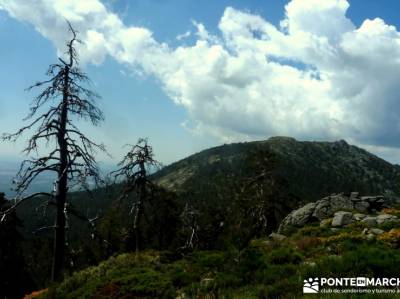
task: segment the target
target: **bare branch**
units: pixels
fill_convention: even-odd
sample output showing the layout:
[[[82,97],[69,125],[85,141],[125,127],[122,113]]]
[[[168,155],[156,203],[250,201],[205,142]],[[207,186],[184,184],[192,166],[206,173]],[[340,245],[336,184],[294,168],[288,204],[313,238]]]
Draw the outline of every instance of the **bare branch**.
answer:
[[[15,199],[16,201],[16,203],[14,204],[9,208],[3,211],[0,211],[0,215],[2,220],[0,222],[1,222],[6,218],[4,217],[14,211],[17,207],[25,201],[39,196],[44,196],[53,197],[53,195],[49,193],[43,192],[39,192],[20,199]]]

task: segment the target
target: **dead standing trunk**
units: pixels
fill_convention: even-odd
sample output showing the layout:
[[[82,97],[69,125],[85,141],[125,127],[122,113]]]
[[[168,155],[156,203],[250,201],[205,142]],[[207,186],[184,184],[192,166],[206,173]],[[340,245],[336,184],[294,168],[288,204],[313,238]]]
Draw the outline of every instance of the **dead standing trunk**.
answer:
[[[140,167],[139,188],[138,201],[135,218],[134,217],[134,222],[135,244],[135,249],[136,253],[138,253],[140,249],[140,227],[139,227],[141,219],[143,212],[143,205],[144,201],[146,198],[146,178],[147,180],[146,173],[145,165],[144,161],[140,161],[139,165]]]
[[[57,281],[61,280],[64,266],[65,240],[65,233],[66,219],[65,215],[67,191],[67,183],[68,179],[67,175],[68,165],[68,145],[65,138],[66,132],[66,128],[68,117],[68,94],[69,84],[68,80],[69,76],[69,67],[65,67],[64,81],[63,100],[59,122],[60,127],[57,136],[57,140],[60,152],[60,167],[58,171],[57,189],[55,198],[57,207],[56,216],[56,222],[54,246],[54,250],[52,270],[52,281]]]
[[[12,134],[4,134],[0,139],[7,141],[16,141],[25,131],[34,130],[34,134],[28,139],[28,143],[23,152],[27,155],[33,153],[37,155],[23,161],[17,174],[15,181],[18,200],[9,210],[0,213],[0,221],[23,201],[42,195],[50,197],[49,204],[56,207],[54,250],[52,260],[52,281],[60,281],[63,275],[66,243],[66,239],[67,213],[83,219],[67,206],[67,192],[70,185],[81,186],[85,189],[89,189],[88,178],[93,178],[96,184],[101,182],[99,170],[94,155],[99,150],[106,153],[104,145],[95,143],[82,133],[73,122],[71,117],[88,120],[94,125],[104,120],[102,112],[96,105],[95,100],[100,97],[80,83],[90,83],[89,77],[77,67],[77,54],[74,44],[81,42],[77,38],[77,33],[68,21],[69,32],[73,35],[67,45],[66,56],[70,61],[59,58],[59,63],[49,65],[47,74],[51,79],[33,84],[29,89],[40,87],[45,88],[34,99],[26,120],[30,119],[30,123]],[[56,189],[54,193],[39,192],[23,198],[21,196],[39,175],[47,171],[57,173]],[[53,140],[56,148],[46,148],[50,151],[46,155],[38,156],[38,150],[44,142],[48,145],[53,145]],[[46,108],[44,112],[39,111]]]
[[[152,185],[151,181],[148,180],[146,167],[152,166],[157,167],[161,164],[154,160],[152,147],[148,143],[147,139],[140,138],[136,144],[132,146],[131,150],[125,155],[123,159],[118,165],[120,168],[110,173],[110,176],[113,176],[116,183],[121,178],[126,181],[123,191],[119,199],[127,198],[131,192],[135,191],[137,196],[132,206],[131,213],[134,211],[133,227],[130,229],[129,238],[135,238],[135,251],[138,252],[142,246],[141,241],[142,233],[140,230],[141,221],[145,214],[145,204],[152,195],[147,194]]]

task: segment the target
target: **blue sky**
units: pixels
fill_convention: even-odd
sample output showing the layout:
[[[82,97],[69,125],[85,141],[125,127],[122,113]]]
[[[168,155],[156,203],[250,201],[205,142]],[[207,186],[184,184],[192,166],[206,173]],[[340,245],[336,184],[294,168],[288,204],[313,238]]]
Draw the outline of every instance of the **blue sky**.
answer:
[[[127,0],[89,1],[83,9],[77,0],[68,6],[64,0],[23,1],[0,0],[0,63],[1,67],[0,120],[1,132],[11,132],[21,126],[23,117],[27,114],[30,100],[36,93],[23,90],[35,81],[44,79],[47,66],[56,60],[67,37],[62,23],[54,21],[73,16],[71,22],[79,29],[88,48],[82,49],[83,67],[93,82],[92,88],[103,97],[99,104],[107,119],[97,129],[80,123],[85,132],[106,144],[115,161],[120,159],[125,143],[133,143],[141,136],[148,137],[160,161],[169,163],[205,148],[228,142],[265,139],[274,135],[289,135],[302,140],[332,140],[343,139],[363,147],[393,162],[400,162],[400,125],[397,95],[400,89],[395,82],[399,78],[398,63],[400,56],[400,43],[397,35],[399,2],[394,0],[364,1],[327,0],[324,5],[315,5],[316,0],[296,1],[269,0],[259,1]],[[1,159],[18,159],[23,143],[0,145]],[[90,38],[90,31],[105,39],[101,42]],[[113,16],[114,25],[102,23],[107,16]],[[383,48],[382,40],[391,45]],[[380,64],[383,57],[389,60]],[[286,19],[287,26],[280,22]]]

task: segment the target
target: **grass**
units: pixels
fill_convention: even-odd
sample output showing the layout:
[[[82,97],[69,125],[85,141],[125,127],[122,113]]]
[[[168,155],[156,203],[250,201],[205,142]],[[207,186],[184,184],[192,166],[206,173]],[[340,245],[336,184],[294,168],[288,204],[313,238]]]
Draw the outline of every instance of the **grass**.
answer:
[[[390,277],[397,273],[400,260],[400,253],[396,246],[400,235],[398,230],[387,232],[377,239],[367,240],[360,234],[362,227],[353,226],[333,233],[316,225],[297,230],[293,236],[282,242],[276,242],[263,239],[253,240],[248,247],[240,251],[234,248],[224,251],[197,251],[179,260],[171,261],[166,253],[150,251],[138,254],[125,254],[110,258],[98,265],[73,274],[61,283],[50,287],[46,293],[42,293],[40,298],[176,298],[184,299],[193,298],[310,298],[302,294],[303,279],[310,277]],[[329,294],[322,297],[314,296],[312,298],[364,298],[369,297],[354,294],[340,297],[334,294]]]

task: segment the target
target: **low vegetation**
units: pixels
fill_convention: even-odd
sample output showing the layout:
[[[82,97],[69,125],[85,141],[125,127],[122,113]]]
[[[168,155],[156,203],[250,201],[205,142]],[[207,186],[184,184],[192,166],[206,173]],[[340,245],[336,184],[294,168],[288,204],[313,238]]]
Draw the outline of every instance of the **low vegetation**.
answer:
[[[248,246],[241,250],[232,247],[223,251],[196,251],[178,259],[171,252],[147,251],[136,254],[123,254],[112,257],[98,265],[73,274],[61,283],[50,287],[48,291],[41,294],[40,298],[218,298],[303,298],[302,287],[304,278],[313,277],[390,277],[397,273],[400,260],[400,228],[393,229],[374,239],[367,239],[362,232],[362,227],[352,226],[335,231],[315,226],[306,226],[295,231],[284,241],[275,241],[263,238],[252,240]],[[327,295],[322,298],[346,298]],[[348,298],[358,298],[354,294]]]

